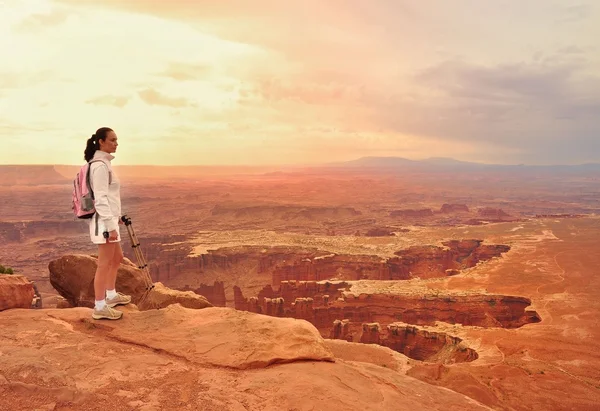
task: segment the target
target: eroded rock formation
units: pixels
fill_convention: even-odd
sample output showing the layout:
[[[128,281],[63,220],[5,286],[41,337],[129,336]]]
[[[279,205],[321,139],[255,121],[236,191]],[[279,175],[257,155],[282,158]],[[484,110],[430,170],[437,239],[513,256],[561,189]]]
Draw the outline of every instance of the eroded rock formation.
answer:
[[[364,235],[368,237],[381,237],[392,236],[394,235],[393,231],[395,231],[391,228],[387,227],[376,227],[370,229],[366,231]]]
[[[272,284],[276,286],[285,281],[314,281],[337,280],[343,281],[372,280],[405,280],[415,278],[427,278],[453,276],[463,269],[472,267],[479,263],[501,255],[511,249],[507,245],[483,244],[482,240],[472,239],[446,241],[440,246],[416,246],[397,251],[395,257],[383,257],[371,255],[337,254],[310,248],[283,246],[264,247],[258,246],[250,246],[223,248],[212,250],[197,256],[189,257],[190,249],[173,247],[161,252],[159,247],[149,245],[144,249],[147,260],[152,261],[149,266],[153,280],[162,282],[168,285],[170,281],[185,273],[185,282],[191,284],[195,277],[200,283],[205,273],[210,273],[212,277],[224,282],[224,288],[231,287],[236,284],[228,273],[234,272],[236,276],[244,275],[252,277],[255,289],[257,284]],[[219,290],[211,290],[201,283],[188,286],[188,288],[208,294],[214,293],[214,305],[221,305],[222,297]],[[248,284],[237,284],[243,288]]]
[[[213,306],[222,307],[226,307],[226,300],[224,282],[222,281],[215,281],[213,285],[207,285],[202,283],[197,287],[193,289],[188,286],[184,287],[179,290],[183,291],[192,291],[197,294],[204,296]]]
[[[461,339],[446,334],[421,328],[415,325],[434,325],[438,321],[467,326],[517,328],[525,324],[542,321],[536,311],[527,309],[532,302],[524,297],[452,292],[434,293],[401,293],[373,294],[363,293],[356,295],[352,293],[353,282],[283,282],[280,288],[275,290],[270,286],[264,288],[259,297],[245,298],[239,287],[235,288],[236,309],[279,317],[289,317],[306,320],[312,323],[324,337],[355,342],[379,344],[395,350],[417,360],[447,363],[474,361],[479,355],[472,349],[461,343]]]
[[[312,298],[314,307],[323,307],[328,306],[330,302],[342,296],[342,292],[351,285],[350,283],[339,281],[325,281],[321,282],[311,281],[283,281],[276,290],[270,285],[265,286],[258,294],[256,301],[262,301],[266,298],[282,298],[284,302],[284,308],[290,308],[293,302],[302,298]],[[236,309],[247,310],[249,300],[244,297],[242,291],[239,287],[234,286],[234,301]]]
[[[486,261],[509,251],[510,247],[506,245],[484,245],[482,240],[453,240],[442,243],[444,247],[432,246],[415,246],[396,252],[397,257],[387,258],[364,255],[325,255],[311,258],[307,257],[295,262],[291,261],[285,265],[274,267],[272,284],[278,284],[284,281],[361,280],[365,279],[378,280],[404,280],[414,278],[426,278],[443,277],[456,274],[458,270],[473,267],[481,261]]]
[[[0,311],[17,308],[31,308],[35,295],[33,283],[28,280],[24,275],[12,275],[0,274]]]
[[[465,345],[461,339],[441,332],[429,331],[416,326],[402,323],[393,323],[381,328],[380,323],[364,323],[362,327],[362,333],[359,338],[360,343],[372,343],[388,347],[411,358],[422,361],[447,364],[472,361],[478,358],[477,352]],[[339,338],[349,341],[346,335],[346,338]]]
[[[503,209],[488,207],[485,207],[478,209],[477,212],[479,216],[496,220],[501,220],[507,218],[511,218],[511,216],[502,210]]]
[[[452,213],[469,212],[469,209],[467,205],[463,204],[448,204],[446,203],[442,205],[440,209],[440,213]]]
[[[469,326],[517,328],[525,324],[539,322],[540,318],[536,312],[527,309],[531,304],[531,300],[524,297],[460,292],[450,292],[421,294],[408,292],[404,294],[366,294],[354,295],[351,290],[352,284],[344,282],[302,282],[293,285],[288,282],[284,287],[272,292],[270,297],[254,297],[254,303],[250,305],[250,299],[245,299],[240,289],[236,289],[236,309],[272,315],[273,311],[267,309],[267,302],[278,298],[283,309],[276,311],[279,315],[305,319],[311,322],[326,336],[330,335],[331,327],[334,321],[348,319],[351,323],[376,322],[387,325],[399,321],[416,325],[432,325],[437,321]],[[309,297],[309,290],[316,290],[314,297]],[[288,298],[281,297],[284,289]],[[310,298],[310,304],[305,300]],[[350,286],[350,291],[345,290]]]

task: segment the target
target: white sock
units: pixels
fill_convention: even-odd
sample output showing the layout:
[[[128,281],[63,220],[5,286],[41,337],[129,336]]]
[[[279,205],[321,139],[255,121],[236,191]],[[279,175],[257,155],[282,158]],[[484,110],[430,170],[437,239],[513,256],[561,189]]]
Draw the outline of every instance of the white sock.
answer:
[[[99,311],[101,311],[106,305],[105,300],[95,300],[95,309]]]
[[[110,299],[116,297],[117,295],[117,293],[115,289],[111,289],[113,290],[106,290],[106,297]]]

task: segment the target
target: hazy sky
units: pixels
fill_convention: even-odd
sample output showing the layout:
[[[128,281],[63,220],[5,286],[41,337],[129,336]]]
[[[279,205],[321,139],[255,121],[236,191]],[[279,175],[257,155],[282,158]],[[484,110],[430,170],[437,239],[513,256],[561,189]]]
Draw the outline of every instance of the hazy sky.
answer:
[[[400,156],[414,159],[440,156],[472,161],[531,164],[600,162],[600,2],[544,0],[165,0],[0,0],[0,142],[0,164],[30,163],[81,164],[85,142],[99,126],[113,127],[119,136],[118,164],[292,164],[347,160],[365,156]]]

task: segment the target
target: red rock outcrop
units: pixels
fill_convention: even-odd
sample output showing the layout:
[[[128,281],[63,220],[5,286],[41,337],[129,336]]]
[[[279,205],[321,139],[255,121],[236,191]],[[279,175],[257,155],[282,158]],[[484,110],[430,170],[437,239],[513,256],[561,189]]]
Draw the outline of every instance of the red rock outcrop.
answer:
[[[469,293],[454,293],[448,292],[432,294],[361,294],[357,296],[348,291],[341,291],[347,289],[348,283],[332,283],[326,282],[318,284],[308,282],[295,287],[290,287],[290,283],[286,284],[288,295],[295,296],[294,300],[281,297],[281,290],[272,293],[272,297],[245,299],[240,289],[236,289],[236,309],[271,315],[275,312],[279,315],[305,319],[314,324],[324,336],[330,335],[333,321],[347,319],[352,323],[376,322],[387,325],[399,321],[416,325],[432,325],[437,321],[462,324],[468,326],[518,328],[525,324],[542,321],[536,311],[526,310],[531,304],[531,300],[524,297]],[[267,309],[267,302],[278,298],[282,309],[276,311]],[[307,289],[315,289],[322,292],[315,294],[315,298],[307,296]],[[324,289],[328,293],[325,299]],[[288,291],[294,289],[294,294]],[[249,303],[254,299],[254,304]]]
[[[347,340],[345,341],[352,342],[353,340],[353,335],[349,333],[349,328],[350,322],[347,318],[343,320],[334,320],[332,329],[329,338],[332,339]]]
[[[452,213],[469,212],[469,209],[467,205],[463,204],[449,204],[445,203],[441,206],[440,211],[440,213]]]
[[[224,248],[209,251],[198,256],[189,257],[190,249],[173,247],[163,251],[159,246],[152,243],[144,248],[146,259],[150,262],[149,267],[153,280],[167,283],[185,273],[189,274],[185,281],[193,281],[192,276],[200,280],[206,272],[251,273],[254,280],[264,280],[264,284],[278,285],[284,281],[308,281],[343,280],[354,281],[366,279],[381,280],[404,280],[418,277],[423,278],[444,277],[457,274],[458,270],[473,267],[478,263],[501,255],[509,250],[509,246],[482,244],[482,240],[468,239],[443,243],[443,247],[435,246],[417,246],[396,252],[396,257],[388,258],[370,255],[340,255],[308,248],[278,246],[272,247],[251,246]],[[217,275],[218,281],[230,282],[223,287],[236,285],[223,275]],[[198,289],[204,286],[192,285],[189,289]],[[214,299],[216,305],[220,304],[220,296]],[[211,293],[209,289],[203,290],[207,294]],[[125,254],[132,259],[129,251]]]
[[[490,207],[484,207],[477,210],[478,215],[482,217],[489,218],[496,220],[499,220],[507,218],[511,218],[512,217],[501,209],[498,208],[498,209]]]
[[[275,246],[271,247],[251,246],[241,247],[221,248],[217,250],[210,250],[206,253],[196,256],[189,256],[191,247],[172,247],[163,251],[160,242],[148,241],[148,245],[144,245],[144,254],[149,264],[151,275],[154,280],[166,282],[184,273],[189,272],[200,274],[209,270],[226,270],[230,271],[239,265],[243,265],[245,270],[254,269],[257,275],[264,274],[266,278],[270,278],[274,267],[284,264],[293,264],[307,258],[327,254],[314,249],[307,249],[296,247]],[[124,254],[133,260],[134,256],[130,250],[126,250]]]
[[[329,303],[342,296],[342,292],[351,285],[350,283],[339,281],[325,281],[321,282],[309,281],[283,281],[280,285],[278,289],[274,290],[271,285],[265,286],[258,294],[257,301],[262,301],[266,298],[272,299],[281,297],[284,301],[284,308],[290,308],[294,301],[303,298],[312,298],[314,307],[324,307],[329,306]],[[247,310],[249,300],[244,297],[242,291],[239,287],[234,286],[234,296],[235,308],[241,310]]]
[[[285,265],[276,267],[273,271],[272,284],[278,284],[283,281],[305,281],[348,280],[353,281],[365,279],[380,280],[404,280],[418,277],[423,278],[443,277],[456,274],[457,270],[473,267],[478,263],[499,256],[509,251],[510,247],[506,245],[483,245],[481,240],[453,240],[442,243],[445,248],[436,246],[415,246],[394,253],[399,257],[386,258],[364,255],[337,255],[333,254],[311,258],[307,257],[298,262],[290,262]]]
[[[35,295],[33,283],[31,283],[24,275],[14,275],[0,274],[0,311],[18,308],[31,308]]]
[[[171,305],[178,304],[185,308],[198,309],[202,309],[213,306],[206,298],[191,291],[182,291],[171,289],[165,286],[160,282],[155,282],[154,286],[144,299],[138,300],[136,298],[138,308],[141,310],[155,309],[167,307]]]
[[[50,281],[52,285],[59,293],[64,298],[74,307],[94,307],[94,278],[97,265],[97,257],[85,255],[67,255],[50,262],[48,266],[50,273]],[[126,260],[120,265],[117,275],[117,290],[132,296],[132,302],[139,305],[141,309],[159,308],[178,303],[188,308],[203,308],[213,306],[205,298],[190,291],[186,292],[168,289],[159,282],[155,283],[155,287],[148,293],[146,293],[147,283],[142,272],[130,260]]]
[[[364,323],[362,327],[362,333],[358,339],[361,343],[382,345],[416,360],[447,364],[473,361],[478,358],[477,352],[464,344],[462,339],[439,332],[429,331],[416,326],[400,323],[393,323],[381,328],[380,323]],[[335,323],[332,332],[339,326]],[[350,341],[346,335],[345,340]]]
[[[388,227],[377,227],[369,229],[365,232],[365,236],[370,237],[377,237],[394,236],[393,229]]]
[[[197,294],[205,297],[213,306],[224,307],[226,306],[226,301],[225,290],[223,281],[215,281],[213,285],[208,285],[201,283],[199,287],[193,289],[188,286],[178,289],[184,291],[192,291]]]

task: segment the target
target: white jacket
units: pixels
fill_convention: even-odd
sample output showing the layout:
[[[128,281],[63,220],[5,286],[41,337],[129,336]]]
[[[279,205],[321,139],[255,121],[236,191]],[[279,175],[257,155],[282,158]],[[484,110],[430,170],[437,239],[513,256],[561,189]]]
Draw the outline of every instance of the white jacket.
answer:
[[[96,224],[99,219],[103,228],[108,231],[118,230],[118,224],[121,213],[120,182],[117,177],[112,168],[111,160],[115,158],[110,154],[97,149],[94,155],[93,159],[99,159],[104,161],[99,162],[95,162],[90,165],[90,185],[94,193],[95,205],[97,215],[92,219]],[[111,181],[109,185],[109,170],[111,175]]]

